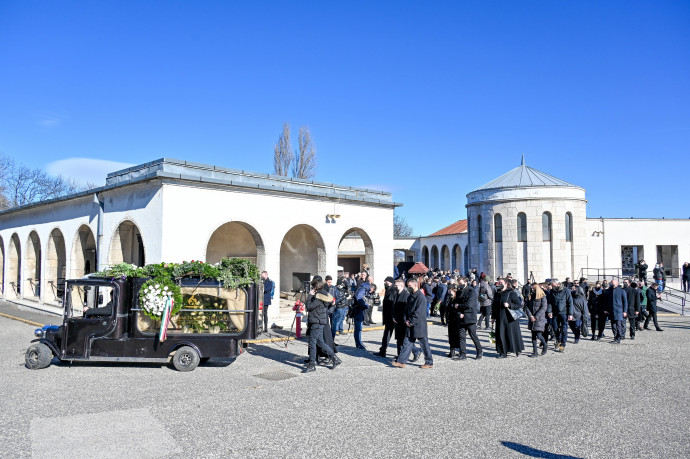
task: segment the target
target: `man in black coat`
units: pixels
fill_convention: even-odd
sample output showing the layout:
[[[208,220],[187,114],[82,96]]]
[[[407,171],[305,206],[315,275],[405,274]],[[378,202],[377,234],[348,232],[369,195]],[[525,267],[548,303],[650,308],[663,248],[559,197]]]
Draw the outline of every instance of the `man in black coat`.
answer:
[[[476,334],[477,314],[476,308],[478,304],[478,290],[469,286],[467,278],[462,277],[458,279],[459,286],[453,306],[459,325],[459,345],[460,349],[459,360],[466,360],[466,340],[468,332],[475,346],[477,360],[481,359],[483,352],[481,344]]]
[[[389,276],[384,280],[385,292],[382,304],[382,311],[384,328],[381,349],[373,355],[381,357],[386,357],[387,348],[391,337],[395,330],[394,311],[394,307],[397,300],[398,292],[394,285],[394,279]]]
[[[317,348],[322,350],[330,359],[333,369],[342,362],[336,357],[332,348],[324,341],[324,332],[325,328],[328,324],[328,309],[335,299],[330,295],[323,280],[317,276],[312,280],[311,285],[312,289],[306,305],[308,313],[308,324],[310,325],[309,344],[309,361],[303,373],[315,371]],[[330,337],[330,331],[326,332]]]
[[[433,359],[430,348],[428,339],[426,315],[427,309],[427,300],[423,292],[419,290],[418,282],[414,279],[409,279],[408,286],[412,292],[409,298],[405,315],[405,323],[407,327],[407,333],[403,343],[403,347],[397,360],[391,364],[400,368],[404,368],[409,357],[413,350],[415,342],[419,342],[425,357],[425,363],[420,368],[427,369],[433,368]]]
[[[631,284],[629,280],[625,278],[623,288],[626,294],[628,307],[627,312],[627,317],[630,327],[630,339],[634,340],[637,327],[637,323],[640,312],[640,301],[636,282]]]
[[[397,345],[397,350],[396,359],[400,355],[406,334],[407,330],[407,327],[405,323],[405,313],[407,308],[407,304],[411,293],[405,287],[405,283],[402,278],[395,281],[395,287],[397,294],[393,312],[393,321],[395,325],[395,337]],[[416,361],[415,357],[412,361]]]
[[[567,342],[568,321],[573,321],[573,301],[570,289],[563,286],[558,279],[552,279],[551,282],[552,287],[548,296],[548,301],[552,309],[552,324],[556,334],[555,350],[563,352]]]
[[[272,303],[272,299],[274,294],[275,284],[268,276],[267,270],[261,273],[261,278],[263,282],[263,324],[264,332],[267,332],[268,314],[268,308]]]
[[[653,321],[657,331],[664,331],[659,326],[657,320],[657,299],[660,299],[660,294],[658,294],[658,283],[653,283],[647,291],[647,307],[648,315],[645,321],[644,325],[644,329],[649,329],[648,326],[651,318]]]

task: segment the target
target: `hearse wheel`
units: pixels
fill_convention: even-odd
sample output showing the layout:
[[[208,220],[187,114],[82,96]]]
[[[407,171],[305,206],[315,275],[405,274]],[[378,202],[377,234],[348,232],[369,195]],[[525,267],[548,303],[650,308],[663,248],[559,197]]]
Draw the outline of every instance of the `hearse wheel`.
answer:
[[[53,356],[51,349],[46,345],[42,343],[35,343],[28,348],[25,355],[25,359],[26,367],[33,370],[46,368],[46,367],[50,366]]]
[[[179,371],[183,372],[190,371],[194,370],[200,362],[200,357],[197,351],[193,348],[189,346],[183,346],[176,351],[172,359],[174,367]]]

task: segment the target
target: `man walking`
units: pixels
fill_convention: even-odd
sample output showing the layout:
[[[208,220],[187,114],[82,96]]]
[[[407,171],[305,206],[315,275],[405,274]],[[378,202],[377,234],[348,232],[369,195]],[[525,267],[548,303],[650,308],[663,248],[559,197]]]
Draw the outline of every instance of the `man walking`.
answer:
[[[612,324],[612,329],[614,336],[613,344],[620,344],[621,340],[625,338],[625,319],[627,315],[628,308],[626,292],[619,286],[618,280],[612,279],[608,293],[608,314]]]
[[[395,280],[389,276],[384,280],[385,292],[382,304],[382,311],[383,317],[382,319],[384,326],[381,348],[375,355],[381,357],[386,357],[386,353],[391,337],[395,333],[394,307],[397,300],[398,292],[393,284]]]
[[[361,340],[361,335],[364,321],[365,313],[370,306],[366,302],[366,295],[371,289],[371,285],[368,276],[358,287],[355,293],[355,302],[353,316],[352,316],[354,323],[354,334],[355,344],[357,349],[365,350],[366,349]]]
[[[591,323],[592,333],[591,340],[600,340],[604,332],[605,324],[606,297],[600,281],[597,281],[589,293],[588,302],[592,324]]]
[[[556,333],[555,350],[563,353],[567,342],[567,337],[568,321],[573,320],[573,301],[570,289],[565,289],[558,279],[552,279],[551,282],[552,287],[549,296],[549,300],[552,310],[552,325]]]
[[[462,277],[457,280],[459,285],[456,295],[455,305],[458,316],[459,330],[459,344],[460,352],[458,360],[466,360],[467,356],[466,347],[466,340],[468,332],[476,350],[476,360],[481,359],[483,354],[482,346],[477,336],[476,330],[477,326],[477,313],[476,309],[478,300],[478,290],[468,285],[468,278]],[[453,348],[450,352],[453,353]]]
[[[636,282],[631,284],[629,280],[625,279],[623,288],[626,293],[627,305],[628,303],[627,312],[627,316],[629,324],[630,334],[630,339],[634,341],[638,322],[637,324],[640,312],[640,300]]]
[[[649,329],[648,327],[650,319],[653,319],[654,324],[657,331],[664,331],[659,326],[657,320],[657,301],[661,296],[658,292],[658,284],[653,283],[647,291],[647,307],[648,315],[645,321],[644,326],[645,331]]]
[[[261,278],[263,282],[263,323],[264,333],[268,332],[267,331],[268,315],[268,308],[272,303],[272,299],[274,295],[275,284],[268,276],[267,270],[261,273]]]
[[[395,288],[397,292],[397,295],[394,307],[393,316],[393,320],[395,324],[395,336],[397,347],[396,359],[399,357],[407,331],[407,327],[405,323],[405,316],[407,305],[410,295],[409,291],[405,287],[405,282],[401,279],[397,279],[395,282]],[[415,357],[412,361],[416,361]]]
[[[423,292],[419,291],[419,286],[416,280],[412,279],[408,281],[408,286],[413,292],[409,298],[405,318],[405,323],[408,328],[407,332],[400,355],[396,361],[391,364],[396,367],[404,368],[410,355],[413,351],[415,342],[419,341],[425,358],[425,363],[420,368],[427,369],[433,368],[433,359],[428,340],[426,314],[427,308],[427,300]]]

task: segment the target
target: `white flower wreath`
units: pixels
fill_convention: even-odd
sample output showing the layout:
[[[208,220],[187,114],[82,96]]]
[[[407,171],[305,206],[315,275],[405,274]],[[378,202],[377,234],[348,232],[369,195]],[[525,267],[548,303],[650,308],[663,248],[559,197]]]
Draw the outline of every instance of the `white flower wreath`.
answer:
[[[157,317],[161,317],[167,300],[171,298],[174,294],[165,286],[161,287],[160,284],[155,284],[143,288],[142,307],[149,315]]]

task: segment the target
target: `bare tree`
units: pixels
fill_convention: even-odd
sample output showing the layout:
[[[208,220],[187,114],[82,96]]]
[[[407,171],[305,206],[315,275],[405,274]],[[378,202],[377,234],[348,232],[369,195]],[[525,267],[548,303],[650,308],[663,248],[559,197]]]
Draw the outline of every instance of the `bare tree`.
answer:
[[[0,210],[29,204],[35,202],[61,197],[88,189],[91,185],[83,185],[72,179],[67,179],[61,176],[51,177],[44,170],[16,164],[12,159],[5,156],[0,156]]]
[[[276,143],[274,149],[274,174],[282,176],[287,176],[290,171],[290,168],[294,161],[294,155],[292,151],[290,140],[290,128],[289,123],[285,122],[283,126],[283,130]]]
[[[316,173],[316,150],[313,144],[309,128],[305,126],[300,128],[298,138],[298,146],[299,152],[294,161],[292,167],[292,176],[301,179],[311,179],[315,177]]]
[[[405,218],[395,213],[394,216],[394,238],[400,238],[411,237],[413,233],[413,229],[407,222]]]

